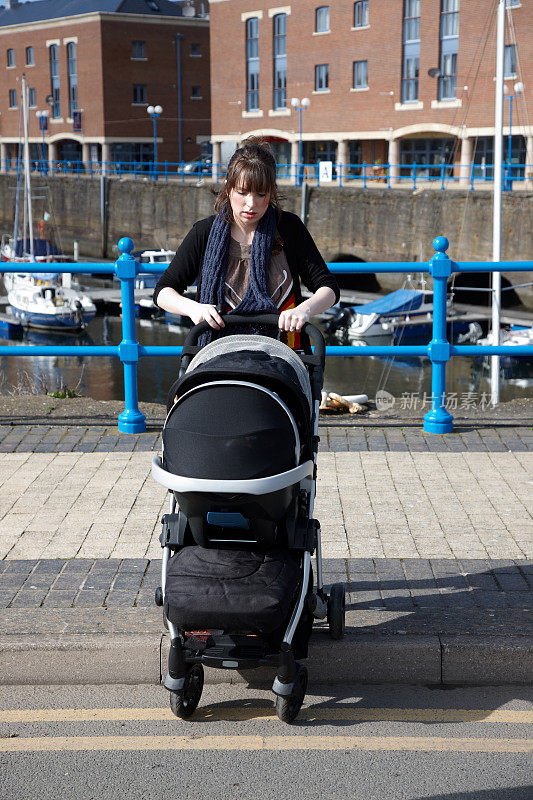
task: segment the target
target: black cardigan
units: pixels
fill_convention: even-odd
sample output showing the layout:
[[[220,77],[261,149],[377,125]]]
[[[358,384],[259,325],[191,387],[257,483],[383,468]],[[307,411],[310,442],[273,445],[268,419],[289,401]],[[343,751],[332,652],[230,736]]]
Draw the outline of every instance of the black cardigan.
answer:
[[[339,288],[334,276],[330,273],[309,232],[298,216],[293,213],[282,211],[277,228],[283,243],[283,247],[293,280],[296,304],[301,302],[300,278],[312,294],[324,285],[330,288],[335,292],[335,304],[340,298]],[[155,305],[160,291],[167,286],[181,294],[196,281],[200,284],[202,266],[208,238],[215,216],[211,216],[195,223],[181,244],[176,254],[156,285],[153,297]]]

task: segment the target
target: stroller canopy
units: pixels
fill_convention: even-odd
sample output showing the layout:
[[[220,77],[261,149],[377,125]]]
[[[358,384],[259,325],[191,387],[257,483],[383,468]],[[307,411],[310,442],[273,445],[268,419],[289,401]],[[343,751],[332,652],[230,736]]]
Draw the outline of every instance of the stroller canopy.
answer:
[[[168,401],[169,411],[163,432],[163,456],[166,469],[179,476],[210,479],[248,479],[269,477],[296,467],[309,448],[312,399],[308,372],[298,356],[282,343],[267,337],[242,335],[225,337],[209,344],[197,353],[190,363],[187,371],[170,389]]]
[[[301,360],[287,345],[272,338],[259,335],[250,336],[230,335],[214,341],[197,353],[191,361],[186,372],[189,372],[219,356],[242,353],[243,351],[261,353],[272,358],[279,358],[292,368],[293,373],[308,401],[310,409],[312,408],[312,397],[308,372]]]

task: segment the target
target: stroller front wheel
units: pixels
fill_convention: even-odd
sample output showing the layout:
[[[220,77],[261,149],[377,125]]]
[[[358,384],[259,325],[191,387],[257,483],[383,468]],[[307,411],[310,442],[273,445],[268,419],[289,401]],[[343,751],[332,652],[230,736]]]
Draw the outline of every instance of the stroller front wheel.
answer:
[[[300,665],[296,679],[293,691],[289,696],[276,696],[276,713],[281,722],[291,723],[295,720],[300,710],[304,700],[307,688],[308,680],[308,672],[305,666]]]
[[[197,707],[201,697],[204,681],[204,672],[202,664],[195,664],[187,670],[183,689],[170,692],[170,706],[173,714],[182,719],[187,719],[193,714]]]

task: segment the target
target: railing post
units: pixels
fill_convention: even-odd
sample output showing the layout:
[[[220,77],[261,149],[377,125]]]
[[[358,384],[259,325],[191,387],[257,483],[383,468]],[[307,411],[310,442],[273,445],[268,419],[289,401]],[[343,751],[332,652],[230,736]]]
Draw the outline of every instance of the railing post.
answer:
[[[366,184],[367,174],[366,170],[367,166],[367,164],[365,160],[363,163],[363,188],[366,189]]]
[[[429,262],[431,274],[433,278],[433,330],[432,339],[428,346],[428,355],[432,363],[432,408],[424,417],[423,429],[427,432],[442,434],[453,432],[453,416],[445,409],[446,375],[446,363],[450,358],[450,345],[447,339],[447,320],[446,316],[447,294],[447,282],[452,272],[452,262],[446,252],[450,243],[444,236],[436,238],[433,243],[434,248],[437,252]]]
[[[125,433],[140,433],[146,430],[145,416],[139,411],[138,404],[137,377],[137,365],[139,357],[139,346],[136,339],[135,320],[134,282],[137,271],[137,262],[131,254],[134,246],[132,239],[123,236],[118,243],[118,248],[121,254],[115,264],[115,272],[121,283],[122,317],[122,340],[119,346],[119,357],[123,364],[124,370],[124,387],[125,409],[118,417],[118,430]]]
[[[445,190],[445,162],[441,162],[441,190]]]
[[[470,190],[473,191],[474,189],[475,169],[475,164],[476,163],[472,162],[471,167],[471,183]]]

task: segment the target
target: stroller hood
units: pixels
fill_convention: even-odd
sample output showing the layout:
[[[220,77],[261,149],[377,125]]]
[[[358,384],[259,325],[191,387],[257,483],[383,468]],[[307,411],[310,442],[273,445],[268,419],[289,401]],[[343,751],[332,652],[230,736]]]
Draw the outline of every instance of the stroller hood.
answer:
[[[308,400],[310,408],[312,408],[312,397],[308,372],[301,360],[287,345],[270,337],[257,335],[252,336],[230,335],[214,341],[197,353],[191,361],[186,372],[189,372],[217,357],[222,355],[239,354],[245,351],[250,353],[257,352],[273,358],[280,359],[290,366],[297,381]]]

